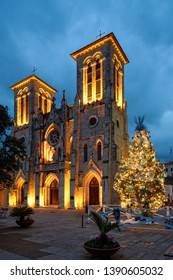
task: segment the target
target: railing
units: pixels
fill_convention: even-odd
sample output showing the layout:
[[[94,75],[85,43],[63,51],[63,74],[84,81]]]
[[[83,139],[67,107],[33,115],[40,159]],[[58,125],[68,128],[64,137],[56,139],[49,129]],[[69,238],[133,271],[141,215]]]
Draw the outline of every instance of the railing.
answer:
[[[94,209],[96,212],[100,212],[103,215],[116,220],[119,224],[119,228],[127,228],[134,227],[140,225],[152,224],[157,225],[163,226],[162,228],[150,227],[150,229],[159,230],[173,230],[173,207],[167,206],[166,207],[166,208],[159,209],[159,211],[158,212],[154,212],[152,217],[148,217],[144,216],[141,214],[142,210],[155,210],[153,209],[141,209],[139,208],[134,211],[133,207],[132,209],[124,209],[119,206],[115,205],[88,205],[86,208],[86,212],[88,215],[88,223],[91,222],[90,213],[90,211]],[[146,229],[148,228],[137,227],[140,229]],[[165,211],[165,215],[163,214]],[[119,217],[118,213],[120,213]]]

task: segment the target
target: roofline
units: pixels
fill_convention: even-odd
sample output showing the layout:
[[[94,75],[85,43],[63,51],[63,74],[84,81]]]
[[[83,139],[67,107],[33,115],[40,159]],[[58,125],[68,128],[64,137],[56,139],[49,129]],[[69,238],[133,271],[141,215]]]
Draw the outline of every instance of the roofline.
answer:
[[[21,85],[25,85],[26,84],[31,80],[35,80],[39,82],[41,84],[47,87],[50,91],[54,93],[58,91],[56,89],[52,87],[37,76],[34,74],[33,74],[29,76],[15,84],[14,83],[11,87],[10,85],[10,89],[15,90],[17,88],[21,87]]]
[[[104,44],[108,41],[111,40],[115,49],[116,49],[124,63],[125,64],[129,63],[129,61],[123,50],[120,45],[113,32],[110,33],[99,39],[78,50],[70,54],[71,57],[75,60],[79,57],[90,51],[95,48]]]

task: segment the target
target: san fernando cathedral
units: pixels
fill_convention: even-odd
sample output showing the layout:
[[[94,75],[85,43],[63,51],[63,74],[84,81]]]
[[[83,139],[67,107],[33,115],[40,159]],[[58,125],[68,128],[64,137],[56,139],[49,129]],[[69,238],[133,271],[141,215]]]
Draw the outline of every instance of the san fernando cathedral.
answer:
[[[54,94],[58,91],[34,74],[11,86],[14,93],[14,124],[13,133],[18,138],[23,138],[27,149],[27,155],[20,169],[16,175],[15,184],[8,190],[1,191],[1,204],[3,198],[8,201],[8,206],[25,205],[37,207],[81,208],[90,205],[115,204],[117,199],[116,193],[113,189],[114,176],[121,158],[127,155],[129,142],[127,122],[126,102],[124,98],[124,67],[129,61],[113,33],[107,35],[76,51],[71,54],[77,65],[77,89],[73,105],[67,105],[66,94],[64,90],[60,108],[56,108]]]

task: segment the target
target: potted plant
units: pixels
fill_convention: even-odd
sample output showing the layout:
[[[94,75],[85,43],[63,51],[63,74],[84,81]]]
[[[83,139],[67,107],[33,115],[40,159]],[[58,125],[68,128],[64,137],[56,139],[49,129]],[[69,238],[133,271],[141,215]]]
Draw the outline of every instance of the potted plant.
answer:
[[[97,225],[100,232],[100,235],[95,236],[90,238],[91,239],[84,243],[83,247],[90,253],[95,257],[104,258],[109,258],[114,254],[120,249],[120,245],[119,244],[112,236],[106,234],[109,232],[109,231],[117,227],[119,228],[118,223],[119,222],[112,223],[109,221],[107,216],[103,214],[100,214],[93,210],[91,212],[91,218],[95,223]]]
[[[22,206],[24,207],[14,207],[9,215],[13,217],[17,217],[16,222],[20,227],[24,228],[28,227],[34,223],[34,220],[29,216],[32,214],[34,214],[34,212],[32,208],[27,206]]]

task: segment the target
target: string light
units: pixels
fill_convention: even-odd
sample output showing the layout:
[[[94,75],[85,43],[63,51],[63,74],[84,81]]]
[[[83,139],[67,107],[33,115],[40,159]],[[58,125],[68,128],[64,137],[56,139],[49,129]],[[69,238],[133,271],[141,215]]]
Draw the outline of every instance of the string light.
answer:
[[[150,137],[149,133],[146,128],[140,130],[136,130],[131,144],[129,148],[129,153],[127,158],[122,160],[121,164],[119,166],[119,170],[115,177],[114,187],[115,191],[119,194],[121,203],[121,207],[126,208],[130,208],[134,211],[138,212],[137,211],[146,216],[150,215],[164,205],[166,199],[164,182],[165,172],[165,168],[163,164],[156,160],[155,151],[153,145],[150,141]]]

